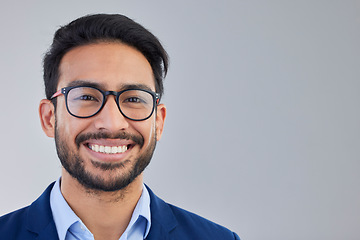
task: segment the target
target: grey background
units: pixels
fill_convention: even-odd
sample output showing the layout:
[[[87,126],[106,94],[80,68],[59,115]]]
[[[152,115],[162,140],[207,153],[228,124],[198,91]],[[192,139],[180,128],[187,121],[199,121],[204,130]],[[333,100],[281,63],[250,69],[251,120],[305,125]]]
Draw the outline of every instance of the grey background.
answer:
[[[166,81],[164,102],[168,109],[164,135],[158,146],[154,159],[146,171],[146,182],[160,196],[169,202],[202,215],[235,231],[244,239],[360,239],[360,166],[359,159],[360,143],[359,112],[360,0],[303,0],[293,1],[281,0],[265,1],[243,0],[215,1],[168,1],[164,0],[140,1],[69,1],[2,1],[0,11],[1,143],[2,154],[0,172],[0,215],[31,203],[49,183],[59,178],[60,168],[53,141],[42,133],[37,114],[38,102],[44,97],[42,81],[42,57],[58,27],[84,14],[101,12],[125,14],[144,25],[160,38],[171,57],[171,67]]]

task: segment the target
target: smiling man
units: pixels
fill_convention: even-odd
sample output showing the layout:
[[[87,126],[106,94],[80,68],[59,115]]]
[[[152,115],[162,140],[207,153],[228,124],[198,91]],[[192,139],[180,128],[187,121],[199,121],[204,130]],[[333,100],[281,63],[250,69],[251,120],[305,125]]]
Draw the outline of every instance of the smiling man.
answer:
[[[71,240],[76,239],[116,240],[154,239],[217,239],[221,240],[240,239],[237,235],[229,230],[194,214],[166,203],[155,195],[143,182],[143,172],[151,160],[156,144],[160,140],[163,130],[166,113],[166,106],[160,102],[163,91],[163,79],[166,75],[168,64],[167,54],[156,37],[140,25],[124,16],[100,14],[82,17],[61,28],[56,32],[52,46],[44,57],[44,75],[46,98],[40,102],[39,113],[42,127],[46,135],[55,139],[57,153],[62,165],[62,175],[56,182],[51,184],[37,200],[29,206],[6,215],[0,218],[0,239],[47,239]]]

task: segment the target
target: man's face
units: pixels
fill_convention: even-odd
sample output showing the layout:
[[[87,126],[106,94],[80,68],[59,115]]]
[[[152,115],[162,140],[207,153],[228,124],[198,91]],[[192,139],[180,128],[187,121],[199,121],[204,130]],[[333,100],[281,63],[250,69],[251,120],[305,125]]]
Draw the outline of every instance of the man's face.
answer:
[[[142,121],[133,121],[126,118],[121,114],[115,100],[115,96],[109,95],[103,108],[96,116],[81,119],[72,116],[66,111],[65,96],[61,95],[57,99],[57,105],[55,117],[55,138],[58,155],[65,170],[87,189],[107,191],[115,191],[125,187],[141,174],[150,161],[157,141],[161,136],[166,110],[163,105],[159,105],[157,109],[149,119]],[[83,85],[87,83],[96,86],[105,91],[119,91],[134,86],[155,91],[155,86],[152,68],[144,56],[137,50],[121,43],[98,43],[75,48],[69,51],[63,58],[60,65],[60,73],[58,89],[72,85]],[[98,149],[112,149],[116,146],[114,153],[106,153]]]

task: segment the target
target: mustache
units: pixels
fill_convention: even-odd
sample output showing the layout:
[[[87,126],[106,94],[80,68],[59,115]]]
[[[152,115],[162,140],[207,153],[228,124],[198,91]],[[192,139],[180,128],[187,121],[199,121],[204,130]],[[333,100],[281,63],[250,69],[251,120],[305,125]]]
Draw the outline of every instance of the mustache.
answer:
[[[113,134],[106,132],[99,132],[95,133],[88,133],[80,134],[75,138],[75,142],[78,148],[79,148],[81,143],[92,139],[119,139],[130,140],[137,144],[141,147],[144,145],[144,139],[141,135],[137,135],[131,134],[125,132],[121,132]]]

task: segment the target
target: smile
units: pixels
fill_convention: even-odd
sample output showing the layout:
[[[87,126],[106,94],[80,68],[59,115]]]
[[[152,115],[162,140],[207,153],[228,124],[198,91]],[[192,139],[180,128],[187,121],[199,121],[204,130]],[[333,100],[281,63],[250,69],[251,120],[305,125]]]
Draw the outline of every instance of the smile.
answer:
[[[127,151],[128,150],[128,146],[127,145],[119,146],[108,146],[93,144],[89,144],[88,146],[92,151],[100,153],[113,154],[123,153]]]

